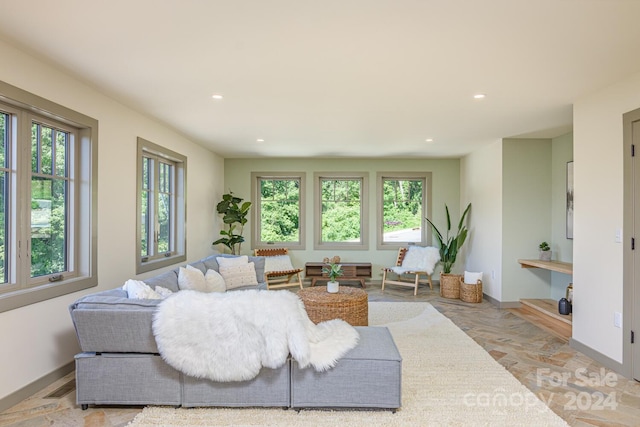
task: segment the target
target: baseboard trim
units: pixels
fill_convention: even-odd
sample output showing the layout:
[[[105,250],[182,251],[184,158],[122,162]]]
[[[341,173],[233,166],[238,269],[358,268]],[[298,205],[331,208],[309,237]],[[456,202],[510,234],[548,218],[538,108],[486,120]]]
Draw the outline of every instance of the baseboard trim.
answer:
[[[485,299],[497,307],[501,309],[516,308],[520,308],[521,305],[519,301],[500,301],[490,296],[485,293],[483,295]]]
[[[0,399],[0,413],[19,403],[29,397],[40,391],[54,382],[73,371],[75,367],[75,361],[72,361],[67,364],[49,373],[18,390]]]
[[[594,360],[600,363],[606,367],[627,378],[625,373],[623,364],[616,361],[573,338],[570,338],[569,342],[569,346],[574,349],[579,351]]]

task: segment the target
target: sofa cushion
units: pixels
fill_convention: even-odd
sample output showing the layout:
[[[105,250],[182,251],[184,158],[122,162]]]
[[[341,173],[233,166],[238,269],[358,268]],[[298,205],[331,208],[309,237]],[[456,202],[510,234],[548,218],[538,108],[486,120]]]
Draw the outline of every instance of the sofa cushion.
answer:
[[[146,284],[155,289],[156,286],[161,286],[174,292],[179,291],[178,280],[178,269],[174,269],[160,274],[143,280]]]
[[[229,267],[234,266],[243,265],[248,263],[248,256],[244,255],[246,256],[228,257],[217,257],[216,260],[219,266],[222,267]]]

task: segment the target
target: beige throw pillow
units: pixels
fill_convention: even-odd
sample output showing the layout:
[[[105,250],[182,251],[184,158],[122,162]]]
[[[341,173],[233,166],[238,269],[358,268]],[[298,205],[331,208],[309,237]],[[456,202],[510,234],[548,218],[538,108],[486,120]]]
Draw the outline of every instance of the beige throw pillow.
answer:
[[[216,270],[209,269],[205,275],[205,280],[211,292],[226,292],[226,284],[223,277],[221,276],[219,272],[215,271]]]
[[[220,266],[220,273],[222,276],[226,285],[226,290],[231,289],[258,284],[256,277],[255,266],[253,262],[249,263],[227,266]]]
[[[215,270],[208,270],[206,275],[202,273],[199,269],[189,265],[185,267],[180,267],[178,278],[178,283],[180,290],[193,290],[206,293],[213,292],[224,292],[226,288],[224,280]]]

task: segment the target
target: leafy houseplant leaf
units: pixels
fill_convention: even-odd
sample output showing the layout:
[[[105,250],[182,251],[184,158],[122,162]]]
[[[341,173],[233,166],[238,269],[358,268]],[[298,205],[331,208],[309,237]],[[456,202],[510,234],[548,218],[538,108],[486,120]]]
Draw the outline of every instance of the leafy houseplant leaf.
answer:
[[[230,249],[232,254],[239,254],[244,237],[242,236],[244,225],[249,221],[247,217],[251,206],[251,202],[246,202],[242,203],[243,199],[235,196],[230,192],[222,196],[222,200],[216,205],[216,209],[219,214],[223,216],[223,223],[227,225],[227,228],[220,231],[221,238],[213,242],[213,245],[222,244]],[[236,234],[236,228],[238,231]]]
[[[430,219],[425,218],[432,228],[439,250],[444,274],[449,274],[456,260],[459,249],[461,248],[466,240],[468,234],[468,230],[465,225],[465,220],[471,208],[471,203],[469,203],[460,219],[456,233],[456,234],[450,237],[451,229],[451,221],[448,207],[445,203],[447,229],[444,235],[440,231]]]

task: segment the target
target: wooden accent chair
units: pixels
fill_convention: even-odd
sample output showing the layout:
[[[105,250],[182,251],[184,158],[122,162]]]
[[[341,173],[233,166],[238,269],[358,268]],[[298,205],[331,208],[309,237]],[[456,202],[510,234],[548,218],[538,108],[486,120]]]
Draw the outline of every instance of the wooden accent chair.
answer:
[[[407,258],[407,253],[414,246],[399,248],[395,266],[391,267],[383,267],[382,292],[387,284],[411,287],[414,287],[414,295],[417,295],[418,287],[420,283],[427,283],[432,291],[433,288],[431,276],[437,263],[440,259],[439,250],[434,247],[414,247],[418,249],[414,249],[422,251],[424,256],[417,265],[415,262],[415,257]],[[390,273],[398,276],[394,281],[387,278]],[[420,276],[426,276],[426,279],[420,279]],[[410,280],[408,276],[412,276]]]
[[[255,256],[265,256],[265,277],[267,285],[267,289],[274,289],[288,287],[297,285],[303,290],[302,280],[300,274],[304,269],[294,268],[291,264],[287,248],[269,248],[265,249],[254,249]],[[295,277],[297,281],[290,281]]]

